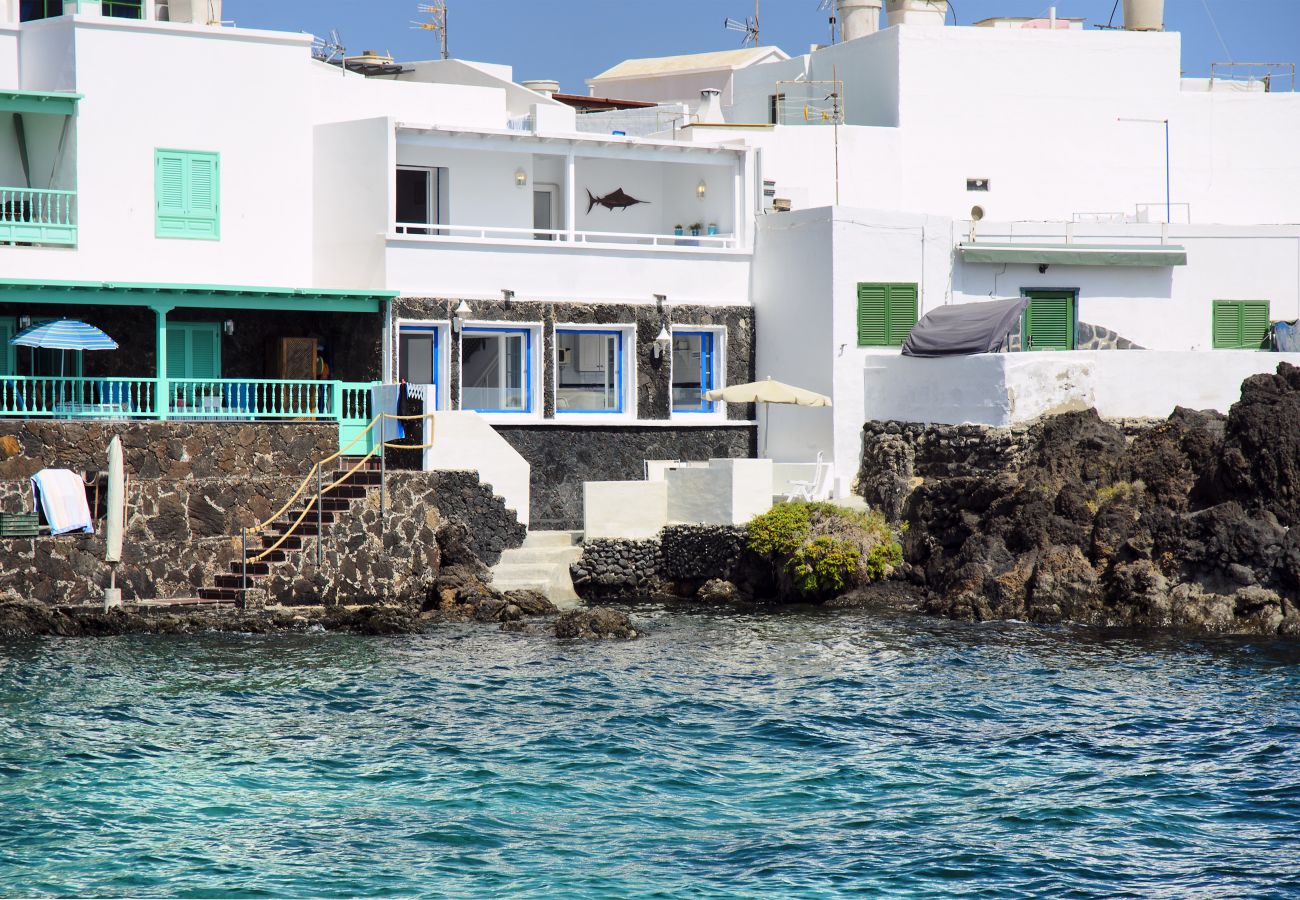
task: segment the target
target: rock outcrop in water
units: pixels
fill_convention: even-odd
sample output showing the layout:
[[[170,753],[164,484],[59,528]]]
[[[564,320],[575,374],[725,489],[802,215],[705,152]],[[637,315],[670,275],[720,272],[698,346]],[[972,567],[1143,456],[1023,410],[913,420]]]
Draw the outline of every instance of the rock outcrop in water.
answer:
[[[1227,415],[1178,409],[1168,420],[1139,427],[1104,422],[1092,411],[1050,417],[1020,432],[964,426],[953,428],[874,423],[867,427],[861,484],[868,498],[911,526],[904,540],[907,576],[929,590],[926,611],[961,619],[1011,619],[1300,636],[1300,426],[1300,369],[1283,363],[1276,374],[1253,376],[1243,383],[1242,398]]]

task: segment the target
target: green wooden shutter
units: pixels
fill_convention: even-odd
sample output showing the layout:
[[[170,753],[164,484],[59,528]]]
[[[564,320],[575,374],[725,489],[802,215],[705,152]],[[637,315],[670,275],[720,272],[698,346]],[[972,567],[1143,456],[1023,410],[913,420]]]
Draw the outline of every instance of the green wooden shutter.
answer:
[[[897,284],[890,287],[890,297],[888,305],[890,333],[890,344],[902,346],[918,320],[919,305],[918,286],[914,284]]]
[[[1270,324],[1269,301],[1227,301],[1215,300],[1212,307],[1212,346],[1217,349],[1260,349],[1267,338]]]
[[[858,285],[858,346],[901,346],[918,320],[919,310],[919,293],[917,284],[884,284],[864,283]]]
[[[883,346],[888,344],[887,285],[860,284],[858,288],[858,346]]]
[[[189,330],[183,326],[167,324],[167,378],[172,379],[184,379],[189,377],[187,361],[189,357]]]
[[[1075,335],[1074,308],[1073,294],[1051,293],[1036,294],[1030,293],[1031,302],[1025,313],[1023,334],[1026,340],[1026,349],[1037,350],[1074,350]]]
[[[193,151],[157,150],[155,154],[156,237],[219,240],[220,228],[220,163],[219,154]]]

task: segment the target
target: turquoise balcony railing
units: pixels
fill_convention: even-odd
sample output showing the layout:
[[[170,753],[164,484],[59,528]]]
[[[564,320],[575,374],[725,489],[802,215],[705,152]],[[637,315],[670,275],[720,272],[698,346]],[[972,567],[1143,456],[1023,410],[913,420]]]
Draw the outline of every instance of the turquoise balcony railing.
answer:
[[[159,379],[7,376],[0,375],[0,418],[128,419],[132,418],[225,421],[322,421],[339,423],[341,447],[366,428],[371,418],[371,384],[334,381],[287,381],[256,379],[168,379],[163,391]],[[364,437],[348,453],[365,454],[371,449],[372,434]]]
[[[77,242],[76,207],[76,191],[42,190],[0,186],[0,243],[29,243],[74,246]]]

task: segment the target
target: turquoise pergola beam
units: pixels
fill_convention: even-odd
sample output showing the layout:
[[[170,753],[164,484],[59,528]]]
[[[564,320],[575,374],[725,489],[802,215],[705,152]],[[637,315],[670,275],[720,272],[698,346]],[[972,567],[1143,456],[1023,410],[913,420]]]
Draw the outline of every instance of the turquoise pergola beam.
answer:
[[[77,93],[57,92],[43,92],[0,90],[0,112],[7,112],[23,114],[50,114],[70,116],[76,114],[78,100],[83,99],[83,95]]]
[[[357,291],[210,285],[155,284],[151,283],[48,281],[25,279],[2,279],[0,283],[0,302],[105,306],[137,306],[166,311],[175,308],[213,308],[227,310],[268,311],[307,311],[380,314],[384,311],[384,303],[397,297],[397,291]]]

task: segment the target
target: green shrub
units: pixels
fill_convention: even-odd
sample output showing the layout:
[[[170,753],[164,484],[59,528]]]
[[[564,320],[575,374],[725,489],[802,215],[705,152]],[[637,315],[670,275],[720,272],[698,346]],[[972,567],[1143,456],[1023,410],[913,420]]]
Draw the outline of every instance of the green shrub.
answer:
[[[887,577],[902,560],[902,546],[880,512],[849,509],[828,503],[789,502],[776,505],[767,513],[754,519],[748,527],[747,540],[750,550],[772,562],[783,593],[805,599],[836,595],[861,584]]]

